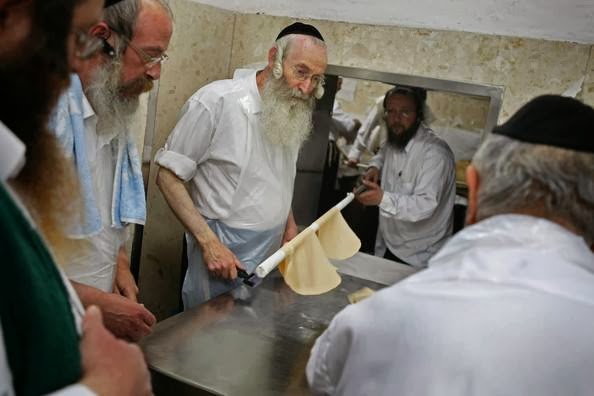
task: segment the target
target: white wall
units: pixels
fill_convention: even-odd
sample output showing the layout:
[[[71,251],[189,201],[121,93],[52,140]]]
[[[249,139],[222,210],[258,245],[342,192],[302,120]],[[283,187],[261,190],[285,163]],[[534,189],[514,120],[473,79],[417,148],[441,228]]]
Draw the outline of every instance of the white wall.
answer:
[[[572,41],[590,44],[594,43],[594,0],[392,0],[205,0],[191,0],[198,2],[244,13],[306,18],[378,25],[425,28],[431,29],[461,31],[489,34],[566,41]]]

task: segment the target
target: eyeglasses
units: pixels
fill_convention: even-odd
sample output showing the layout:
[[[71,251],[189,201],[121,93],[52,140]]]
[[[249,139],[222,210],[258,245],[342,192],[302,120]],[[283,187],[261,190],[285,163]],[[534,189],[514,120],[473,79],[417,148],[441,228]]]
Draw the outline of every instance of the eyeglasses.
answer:
[[[310,80],[315,85],[325,85],[325,79],[324,75],[317,75],[313,74],[306,68],[299,66],[292,66],[292,71],[295,78],[300,81],[305,81]]]
[[[102,47],[103,43],[101,39],[86,32],[81,30],[74,30],[73,32],[75,39],[76,50],[75,54],[78,58],[83,59],[87,59],[91,57]]]
[[[125,42],[127,46],[131,47],[137,54],[140,58],[147,69],[154,67],[155,65],[163,63],[169,60],[169,56],[165,52],[158,56],[152,56],[148,54],[143,50],[132,43],[131,40],[116,30],[110,27],[110,29],[120,37]]]
[[[416,111],[408,109],[399,110],[393,109],[388,109],[384,111],[384,115],[387,117],[391,118],[395,118],[399,116],[406,119],[411,118],[416,112]]]
[[[152,56],[148,54],[143,50],[135,45],[127,38],[123,37],[129,47],[131,47],[139,56],[147,69],[154,67],[155,65],[163,63],[169,60],[169,56],[165,52],[158,56]]]

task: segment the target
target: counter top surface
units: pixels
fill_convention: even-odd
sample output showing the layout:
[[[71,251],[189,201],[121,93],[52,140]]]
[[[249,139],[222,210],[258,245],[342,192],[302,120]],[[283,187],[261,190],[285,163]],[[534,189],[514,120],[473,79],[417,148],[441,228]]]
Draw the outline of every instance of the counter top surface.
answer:
[[[413,268],[364,254],[359,253],[349,259],[333,263],[338,267],[342,277],[341,284],[331,292],[316,296],[304,296],[294,293],[284,282],[278,271],[271,273],[256,287],[243,286],[229,293],[216,297],[208,302],[158,323],[153,333],[141,342],[149,367],[159,373],[213,394],[234,395],[291,395],[308,394],[304,373],[310,350],[315,340],[326,328],[334,315],[348,304],[347,296],[364,287],[378,290],[415,272]]]

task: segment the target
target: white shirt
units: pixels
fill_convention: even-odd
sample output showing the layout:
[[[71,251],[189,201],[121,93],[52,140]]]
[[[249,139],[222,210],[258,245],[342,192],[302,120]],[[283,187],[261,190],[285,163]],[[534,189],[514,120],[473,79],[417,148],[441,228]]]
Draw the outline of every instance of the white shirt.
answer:
[[[385,122],[383,118],[383,114],[384,110],[383,106],[384,94],[376,99],[374,103],[358,131],[356,138],[349,152],[348,158],[351,160],[355,160],[359,161],[364,153],[367,153],[373,155],[383,146],[387,139],[387,131]]]
[[[7,180],[16,176],[25,163],[25,145],[0,121],[0,165],[0,182],[4,184]],[[0,367],[0,395],[7,396],[15,395],[12,386],[12,376],[8,365],[1,324],[0,327]],[[84,309],[78,297],[72,287],[59,267],[57,268],[63,279],[65,287],[69,294],[69,298],[78,333],[81,334],[81,325]],[[88,387],[81,385],[73,385],[51,394],[57,396],[91,396],[95,394]],[[35,226],[30,216],[16,194],[13,194],[9,186],[5,185],[5,187],[10,194],[17,205],[22,210],[25,217]]]
[[[307,376],[315,394],[356,395],[476,395],[487,396],[520,395],[592,395],[594,387],[594,343],[591,338],[594,325],[594,256],[582,238],[547,220],[521,215],[499,215],[458,232],[430,262],[429,268],[377,293],[368,299],[345,309],[334,318],[328,329],[315,343],[307,368]]]
[[[330,126],[329,140],[334,141],[338,140],[338,138],[343,137],[349,141],[353,141],[353,135],[356,134],[355,125],[355,118],[343,110],[341,105],[339,101],[335,99],[333,106],[332,116]]]
[[[453,230],[453,209],[455,197],[455,164],[453,155],[448,145],[422,124],[403,150],[398,150],[389,144],[385,144],[369,164],[382,170],[382,187],[384,194],[379,206],[380,211],[378,235],[375,254],[383,257],[386,247],[395,255],[409,264],[419,267],[425,266],[428,260],[441,247]]]
[[[86,152],[91,171],[97,205],[101,216],[102,228],[98,234],[86,238],[85,250],[76,257],[72,257],[64,266],[66,273],[71,280],[97,288],[105,292],[112,292],[115,275],[117,254],[120,248],[126,241],[128,237],[127,228],[119,229],[111,227],[111,214],[114,178],[116,163],[116,152],[114,147],[118,131],[114,131],[97,134],[97,117],[86,97],[83,97],[83,103]]]
[[[172,171],[183,181],[190,181],[190,195],[199,212],[207,218],[221,220],[228,226],[240,229],[268,230],[286,222],[292,197],[298,148],[286,148],[268,143],[260,132],[259,119],[261,100],[256,81],[256,70],[239,70],[235,72],[234,79],[216,81],[198,90],[184,105],[180,119],[163,147],[154,158],[157,164]]]

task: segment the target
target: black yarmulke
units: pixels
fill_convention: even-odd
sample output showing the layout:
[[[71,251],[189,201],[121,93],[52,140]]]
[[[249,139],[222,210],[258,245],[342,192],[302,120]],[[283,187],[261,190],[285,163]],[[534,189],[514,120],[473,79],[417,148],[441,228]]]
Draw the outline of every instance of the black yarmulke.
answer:
[[[514,139],[530,143],[547,145],[579,151],[594,153],[594,109],[575,99],[556,95],[543,95],[533,99],[523,106],[505,123],[493,129],[493,133],[507,136]]]
[[[105,0],[104,4],[104,8],[106,8],[119,2],[123,0]]]
[[[290,34],[294,34],[307,35],[315,37],[323,41],[324,40],[320,32],[313,25],[305,24],[300,22],[296,22],[281,30],[276,39],[277,40],[285,36]]]

